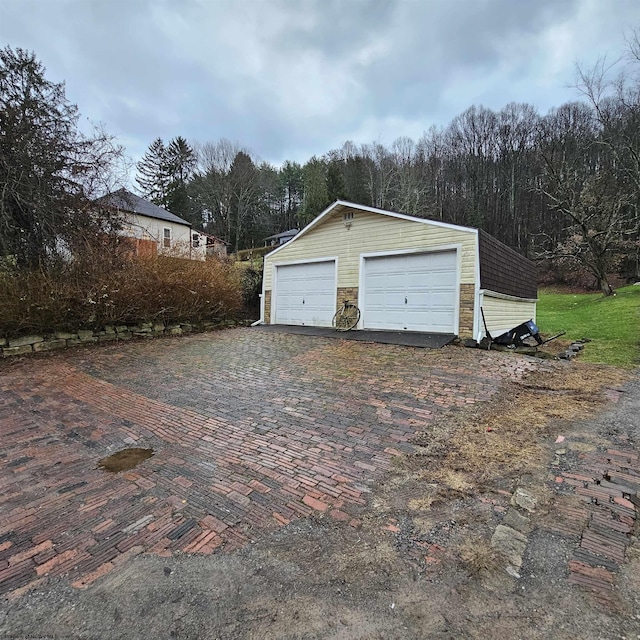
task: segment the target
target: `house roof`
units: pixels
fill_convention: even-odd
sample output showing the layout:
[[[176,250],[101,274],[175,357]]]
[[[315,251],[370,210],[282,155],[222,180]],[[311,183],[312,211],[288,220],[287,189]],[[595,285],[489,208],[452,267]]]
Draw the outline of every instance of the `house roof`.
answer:
[[[185,225],[192,227],[189,222],[131,192],[123,188],[119,190],[97,199],[97,201],[117,208],[123,211],[134,213],[139,215]]]
[[[264,240],[278,239],[291,236],[292,237],[298,234],[301,231],[298,229],[290,229],[290,230],[269,236]]]
[[[408,221],[437,226],[453,230],[468,232],[476,235],[479,231],[475,228],[463,226],[411,216],[404,214],[340,200],[337,200],[316,217],[295,236],[292,240],[296,240],[305,235],[324,221],[324,219],[334,214],[340,214],[350,210],[356,210],[379,214]],[[271,257],[279,251],[285,248],[284,244],[276,248],[265,256]]]
[[[219,237],[202,231],[197,231],[196,229],[196,231],[199,235],[204,236],[208,239],[212,240],[214,242],[221,243],[225,245],[229,245],[229,242],[226,241]]]

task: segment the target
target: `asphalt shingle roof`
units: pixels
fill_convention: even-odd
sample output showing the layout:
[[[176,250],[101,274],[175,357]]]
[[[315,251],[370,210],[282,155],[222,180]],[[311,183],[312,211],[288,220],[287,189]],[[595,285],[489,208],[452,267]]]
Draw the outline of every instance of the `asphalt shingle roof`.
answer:
[[[121,210],[149,217],[185,225],[191,226],[189,222],[158,206],[134,194],[123,188],[117,191],[102,197],[97,200]]]

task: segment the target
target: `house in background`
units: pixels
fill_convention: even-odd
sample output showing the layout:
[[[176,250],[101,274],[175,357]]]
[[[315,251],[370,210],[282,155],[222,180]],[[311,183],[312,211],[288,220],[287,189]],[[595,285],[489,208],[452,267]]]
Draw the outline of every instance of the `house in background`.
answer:
[[[265,255],[261,322],[273,324],[316,326],[331,326],[333,315],[345,299],[356,302],[362,312],[357,329],[442,333],[480,340],[484,333],[483,315],[490,333],[495,337],[529,319],[535,319],[537,295],[535,266],[525,257],[478,229],[429,220],[337,200],[287,243]]]
[[[121,234],[130,239],[136,255],[168,255],[197,260],[206,260],[208,245],[206,235],[193,230],[189,222],[125,189],[121,189],[98,199],[99,203],[115,208],[123,216]]]
[[[281,233],[275,234],[265,238],[265,246],[279,246],[284,244],[295,237],[299,233],[299,229],[291,229]]]
[[[216,236],[201,232],[200,237],[206,241],[206,257],[212,257],[223,258],[227,256],[227,251],[228,243]],[[194,231],[194,237],[196,234]]]

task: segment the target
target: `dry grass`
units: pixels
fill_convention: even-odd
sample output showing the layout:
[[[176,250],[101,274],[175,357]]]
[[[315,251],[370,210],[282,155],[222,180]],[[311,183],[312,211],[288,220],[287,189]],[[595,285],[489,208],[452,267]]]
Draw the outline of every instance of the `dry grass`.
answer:
[[[475,576],[486,572],[490,572],[497,569],[499,565],[499,556],[491,546],[488,540],[480,536],[474,535],[470,535],[461,541],[457,548],[457,556],[464,566],[466,570],[470,575]]]
[[[617,387],[628,379],[628,373],[610,367],[574,363],[570,369],[558,368],[551,373],[534,373],[521,382],[508,385],[492,402],[492,409],[471,416],[467,424],[457,429],[451,440],[451,445],[439,472],[440,481],[455,488],[461,473],[466,473],[466,483],[470,477],[480,483],[533,471],[541,465],[549,454],[548,441],[560,432],[562,421],[586,419],[602,408],[606,401],[602,390],[607,387]]]

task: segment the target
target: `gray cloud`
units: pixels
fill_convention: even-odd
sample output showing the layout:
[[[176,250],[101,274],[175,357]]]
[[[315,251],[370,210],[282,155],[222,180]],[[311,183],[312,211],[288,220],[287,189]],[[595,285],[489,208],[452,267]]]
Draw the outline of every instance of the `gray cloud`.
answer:
[[[202,141],[227,137],[253,150],[258,156],[278,163],[288,158],[303,161],[313,154],[321,154],[349,139],[359,143],[380,139],[387,144],[400,135],[418,136],[432,124],[444,124],[473,103],[499,108],[511,101],[526,101],[544,111],[576,96],[569,88],[576,59],[593,62],[598,54],[617,55],[624,44],[624,29],[640,24],[640,4],[635,0],[539,0],[534,3],[507,0],[127,0],[3,0],[0,9],[0,43],[32,49],[44,63],[51,79],[66,81],[68,98],[77,103],[83,116],[103,122],[126,143],[129,153],[139,158],[153,138],[181,136]]]

